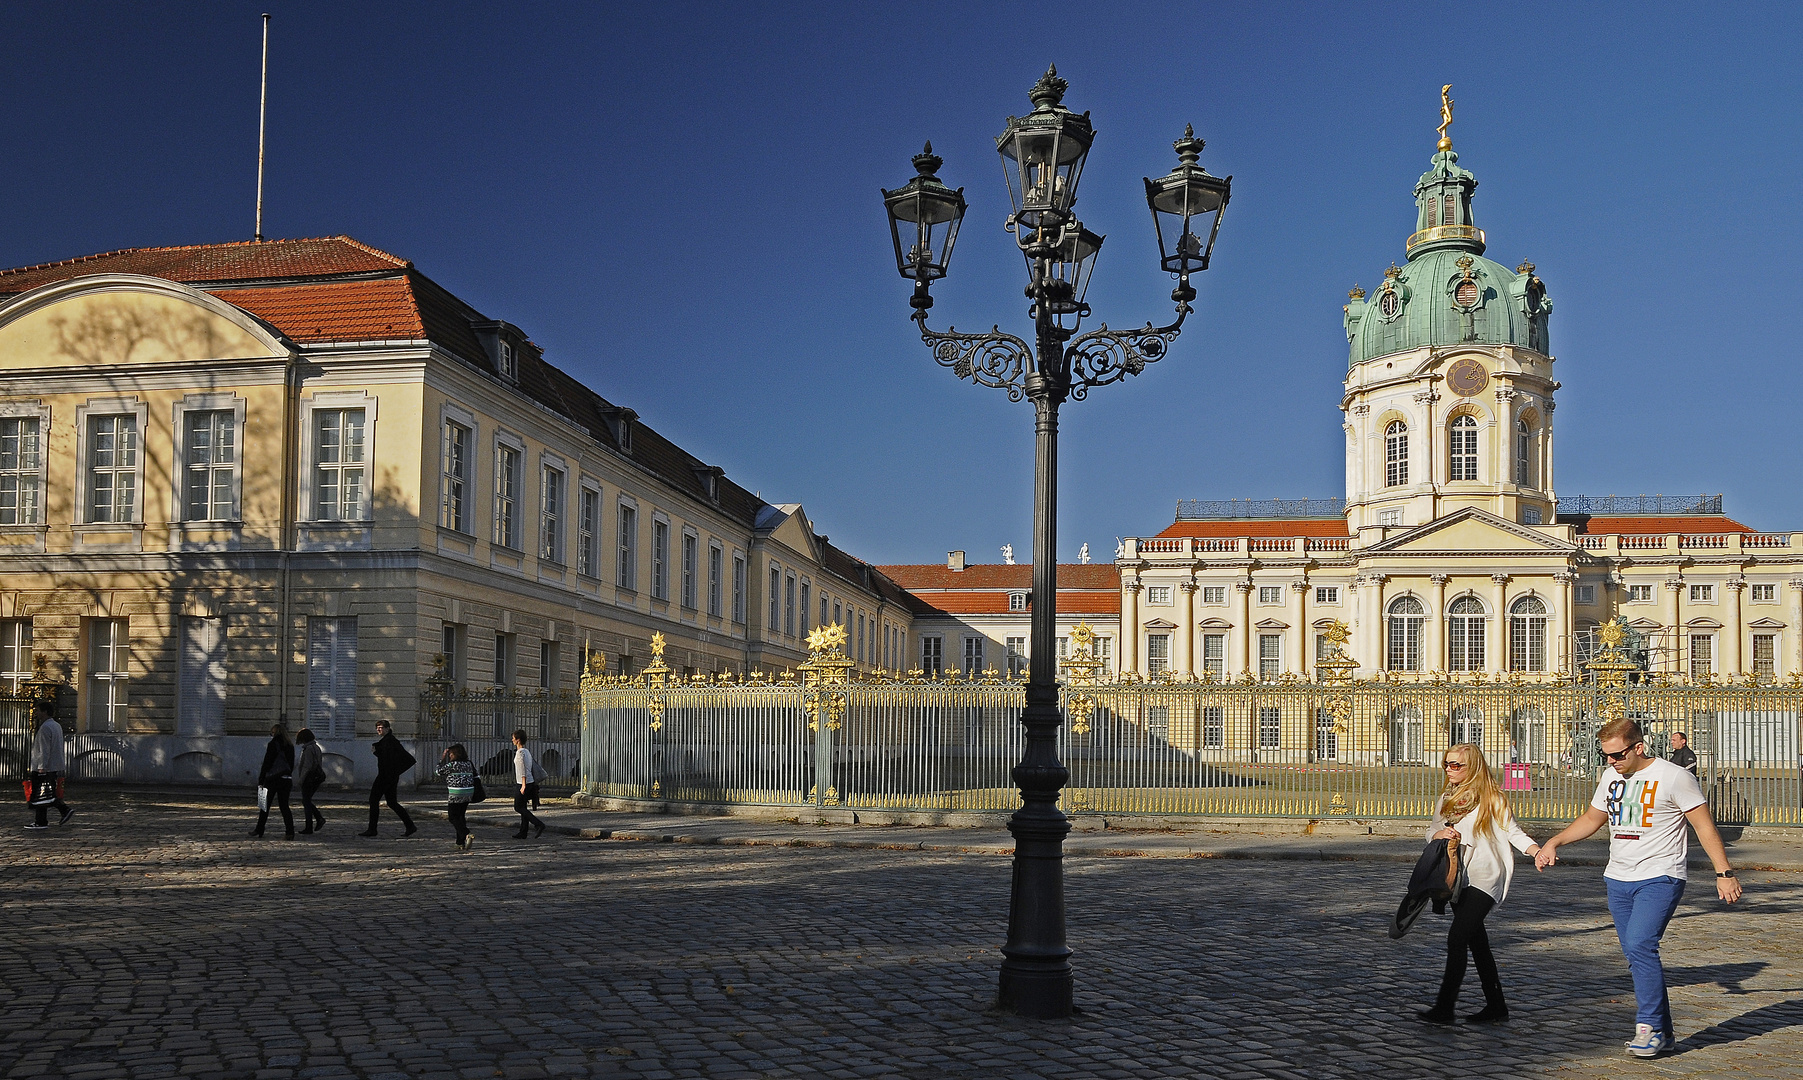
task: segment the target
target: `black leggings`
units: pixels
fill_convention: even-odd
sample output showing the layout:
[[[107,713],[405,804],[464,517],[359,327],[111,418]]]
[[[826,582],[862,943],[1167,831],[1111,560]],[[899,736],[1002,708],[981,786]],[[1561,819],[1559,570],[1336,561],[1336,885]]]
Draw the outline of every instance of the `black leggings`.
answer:
[[[399,776],[379,776],[372,786],[369,797],[369,820],[368,831],[375,832],[378,825],[381,806],[385,799],[388,806],[404,825],[407,832],[412,832],[415,827],[409,814],[400,803],[398,795]]]
[[[449,802],[447,806],[447,813],[450,823],[455,827],[457,840],[460,846],[470,834],[466,821],[468,804],[460,802]]]
[[[1467,968],[1467,951],[1475,965],[1488,1003],[1501,1004],[1500,979],[1483,920],[1495,906],[1495,900],[1482,890],[1466,887],[1453,904],[1454,915],[1448,938],[1446,966],[1437,1002],[1449,1008],[1456,1002]]]
[[[321,827],[326,823],[323,814],[319,811],[314,802],[314,796],[324,781],[323,777],[317,781],[311,780],[303,782],[301,789],[301,798],[307,831],[313,831],[316,825]]]
[[[543,828],[543,823],[530,811],[530,804],[538,797],[538,784],[528,783],[524,792],[516,791],[514,797],[514,809],[521,817],[520,831],[516,836],[524,838],[530,825]]]
[[[287,835],[293,837],[295,830],[290,805],[291,779],[270,778],[267,782],[268,797],[267,801],[271,808],[279,807],[285,826]],[[269,810],[262,810],[259,814],[256,830],[256,835],[262,835],[269,815]]]

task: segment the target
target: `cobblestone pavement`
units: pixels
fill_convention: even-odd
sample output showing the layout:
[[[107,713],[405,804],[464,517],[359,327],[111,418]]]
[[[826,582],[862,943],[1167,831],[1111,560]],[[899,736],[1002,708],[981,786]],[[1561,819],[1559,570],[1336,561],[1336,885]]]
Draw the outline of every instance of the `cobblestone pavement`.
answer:
[[[1748,873],[1745,905],[1727,912],[1698,880],[1666,938],[1681,1052],[1651,1063],[1625,1056],[1633,998],[1593,867],[1523,874],[1491,924],[1515,1018],[1503,1028],[1428,1028],[1412,1019],[1437,982],[1445,923],[1430,916],[1399,944],[1382,932],[1408,868],[1392,863],[1320,863],[1085,857],[1068,862],[1070,920],[1082,1016],[1068,1022],[1032,1022],[991,1013],[1010,862],[985,854],[659,844],[552,837],[517,843],[486,829],[474,855],[456,853],[443,820],[422,817],[419,837],[361,840],[352,807],[334,806],[322,837],[247,840],[250,814],[217,798],[86,789],[69,826],[25,833],[22,806],[1,835],[0,1076],[9,1077],[774,1077],[1309,1077],[1793,1075],[1803,1050],[1803,874]]]

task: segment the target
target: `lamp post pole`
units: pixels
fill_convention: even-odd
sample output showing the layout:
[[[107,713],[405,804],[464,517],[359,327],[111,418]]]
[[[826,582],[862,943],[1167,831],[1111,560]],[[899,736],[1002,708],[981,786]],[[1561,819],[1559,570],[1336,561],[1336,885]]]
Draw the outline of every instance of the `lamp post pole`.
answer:
[[[1086,230],[1071,210],[1093,132],[1088,114],[1077,115],[1061,105],[1067,85],[1053,68],[1029,92],[1035,108],[1024,117],[1011,117],[997,142],[1015,211],[1005,221],[1027,263],[1035,346],[1007,333],[966,334],[927,328],[931,282],[944,276],[966,206],[962,191],[947,188],[935,174],[943,161],[928,147],[912,160],[918,175],[899,188],[883,191],[900,274],[915,281],[912,317],[937,361],[962,379],[1004,390],[1013,401],[1029,400],[1036,411],[1031,639],[1024,711],[1025,751],[1012,773],[1023,803],[1008,824],[1015,841],[1009,924],[996,1004],[1004,1010],[1036,1018],[1065,1018],[1073,1013],[1073,978],[1067,941],[1062,846],[1071,825],[1056,803],[1070,773],[1059,757],[1058,736],[1062,722],[1056,667],[1056,545],[1058,413],[1065,400],[1082,400],[1091,388],[1119,381],[1163,357],[1178,333],[1196,295],[1188,276],[1207,267],[1232,179],[1209,176],[1196,162],[1203,143],[1189,131],[1175,144],[1180,160],[1175,172],[1145,185],[1160,244],[1161,267],[1177,276],[1176,319],[1166,326],[1120,331],[1103,326],[1078,336],[1090,268],[1104,238]],[[1207,224],[1205,242],[1196,226]]]

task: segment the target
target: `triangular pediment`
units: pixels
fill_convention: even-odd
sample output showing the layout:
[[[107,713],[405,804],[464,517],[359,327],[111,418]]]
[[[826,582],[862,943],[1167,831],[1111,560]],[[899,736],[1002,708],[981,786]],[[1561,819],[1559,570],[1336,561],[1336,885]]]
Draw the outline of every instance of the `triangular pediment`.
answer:
[[[1640,617],[1628,623],[1629,627],[1643,634],[1648,631],[1663,629],[1663,624],[1655,620],[1645,617]]]
[[[1162,619],[1154,619],[1143,624],[1146,629],[1176,629],[1176,624],[1170,621]]]
[[[1254,624],[1258,629],[1265,630],[1274,630],[1286,629],[1290,628],[1288,623],[1275,618],[1266,618]]]
[[[1775,630],[1784,628],[1787,624],[1767,616],[1753,621],[1748,624],[1749,628],[1757,630],[1771,629]]]
[[[770,540],[818,562],[822,553],[816,548],[813,529],[804,509],[798,504],[786,504],[779,506],[766,506],[760,514],[759,528],[768,530]]]
[[[1557,555],[1571,555],[1581,550],[1578,546],[1554,538],[1527,526],[1506,520],[1479,508],[1467,507],[1446,516],[1391,537],[1365,550],[1366,555],[1393,554],[1423,554],[1446,555],[1496,553]]]

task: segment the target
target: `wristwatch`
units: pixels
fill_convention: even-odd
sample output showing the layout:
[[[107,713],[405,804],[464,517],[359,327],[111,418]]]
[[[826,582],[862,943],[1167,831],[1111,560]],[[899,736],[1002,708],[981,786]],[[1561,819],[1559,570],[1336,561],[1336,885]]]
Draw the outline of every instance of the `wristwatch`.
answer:
[[[1716,878],[1734,878],[1736,875],[1734,869],[1730,869],[1725,871],[1720,871],[1716,873]]]

